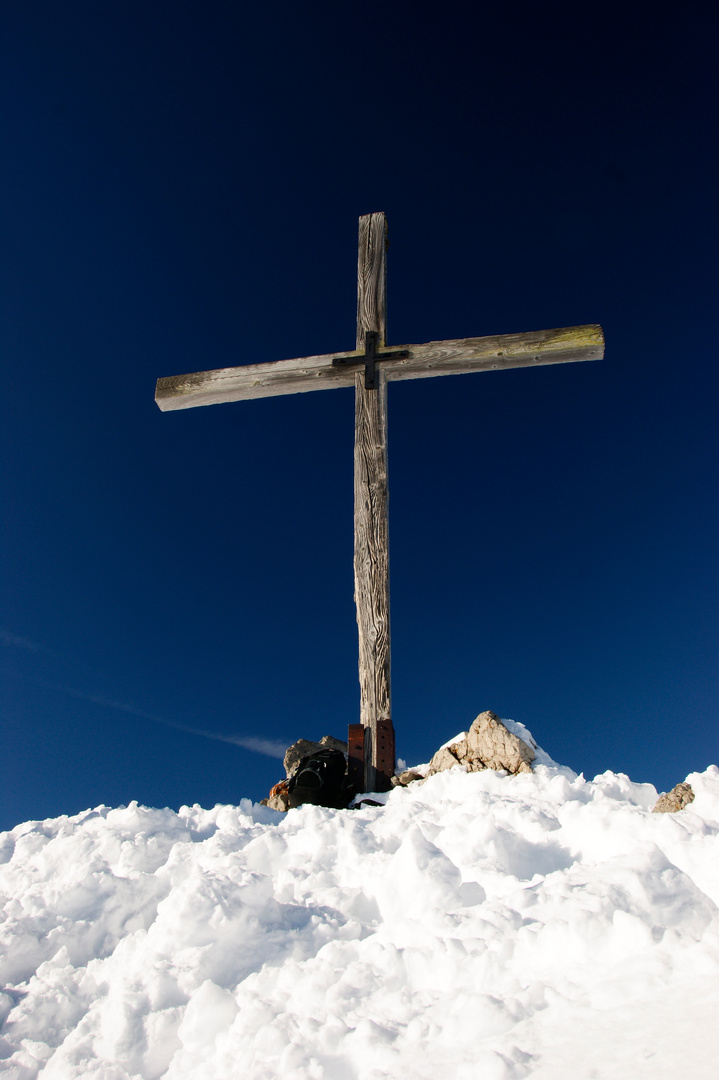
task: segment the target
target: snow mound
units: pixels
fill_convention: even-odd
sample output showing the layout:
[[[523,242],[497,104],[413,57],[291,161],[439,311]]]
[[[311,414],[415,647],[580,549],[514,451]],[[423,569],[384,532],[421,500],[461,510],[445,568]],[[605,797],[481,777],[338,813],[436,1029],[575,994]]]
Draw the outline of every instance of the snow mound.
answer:
[[[714,1026],[719,967],[719,768],[688,776],[697,799],[680,814],[651,814],[656,789],[608,772],[588,782],[544,756],[531,774],[449,771],[388,794],[385,805],[338,812],[306,805],[284,816],[244,800],[237,807],[150,809],[136,805],[21,825],[0,837],[0,1021],[0,1070],[14,1080],[231,1080],[378,1080],[384,1078],[480,1080],[659,1079],[687,1073],[697,1080],[714,1077]]]

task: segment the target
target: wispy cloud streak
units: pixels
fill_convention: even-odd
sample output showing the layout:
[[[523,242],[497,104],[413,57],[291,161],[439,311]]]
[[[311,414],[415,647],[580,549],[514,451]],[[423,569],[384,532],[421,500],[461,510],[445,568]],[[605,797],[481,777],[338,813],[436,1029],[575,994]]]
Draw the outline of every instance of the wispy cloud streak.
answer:
[[[255,735],[223,734],[206,730],[152,714],[133,705],[104,695],[90,692],[33,677],[17,675],[19,677],[53,690],[65,693],[78,699],[88,701],[101,707],[125,713],[177,731],[230,744],[266,756],[282,760],[289,744],[281,740],[275,740]],[[0,645],[40,654],[55,655],[52,651],[0,626]]]
[[[234,745],[273,758],[283,759],[288,744],[278,740],[267,739],[260,736],[224,734],[210,731],[158,716],[140,709],[132,705],[101,695],[61,686],[54,686],[53,689],[62,690],[71,695],[109,709],[123,712],[178,731]]]
[[[0,627],[0,645],[7,647],[14,647],[33,652],[42,652],[47,651],[37,644],[22,636],[15,634],[3,627]]]
[[[283,759],[288,746],[286,742],[255,736],[227,736],[214,734],[210,737],[231,743],[241,747],[270,757]]]

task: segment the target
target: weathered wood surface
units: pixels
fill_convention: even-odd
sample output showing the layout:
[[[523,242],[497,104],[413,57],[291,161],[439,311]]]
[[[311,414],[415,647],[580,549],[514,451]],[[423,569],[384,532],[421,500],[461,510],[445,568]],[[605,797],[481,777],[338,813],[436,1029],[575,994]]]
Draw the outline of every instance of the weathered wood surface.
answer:
[[[512,334],[456,339],[395,347],[410,352],[408,358],[380,361],[380,370],[384,371],[388,382],[438,376],[602,359],[604,352],[604,338],[601,326],[590,324],[583,326]],[[363,344],[357,350],[207,371],[158,379],[155,399],[162,412],[234,401],[321,390],[354,385],[356,368],[332,366],[334,357],[358,358]]]
[[[386,296],[386,270],[387,226],[384,212],[360,216],[358,232],[357,309],[356,349],[360,351],[364,349],[367,330],[379,332],[379,344],[381,348],[386,343],[386,321],[387,317]]]
[[[360,719],[365,729],[365,791],[389,789],[391,772],[386,777],[380,770],[378,756],[378,725],[381,720],[391,723],[388,500],[387,463],[387,381],[382,365],[379,370],[376,389],[365,389],[364,370],[363,366],[352,372],[355,384],[354,527],[354,576],[359,645]],[[358,246],[357,350],[364,350],[366,332],[377,331],[384,346],[386,331],[386,225],[384,213],[360,217]]]

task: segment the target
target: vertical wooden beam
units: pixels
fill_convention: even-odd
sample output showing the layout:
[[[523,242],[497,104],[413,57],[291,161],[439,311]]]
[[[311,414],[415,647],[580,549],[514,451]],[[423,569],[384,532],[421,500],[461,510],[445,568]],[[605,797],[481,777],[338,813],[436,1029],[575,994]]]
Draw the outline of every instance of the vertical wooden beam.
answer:
[[[380,336],[379,347],[386,345],[386,267],[387,225],[384,213],[372,213],[359,218],[358,253],[357,322],[356,347],[359,351],[364,349],[366,331],[377,331]]]
[[[379,745],[378,732],[381,721],[384,731],[391,730],[389,582],[386,377],[380,366],[376,389],[365,390],[363,369],[355,375],[356,407],[354,484],[355,506],[354,574],[359,642],[360,719],[365,731],[365,791],[389,790],[394,763],[388,769],[388,756]],[[379,347],[386,345],[386,222],[383,212],[361,216],[359,223],[357,325],[357,349],[364,349],[367,330],[379,332]]]

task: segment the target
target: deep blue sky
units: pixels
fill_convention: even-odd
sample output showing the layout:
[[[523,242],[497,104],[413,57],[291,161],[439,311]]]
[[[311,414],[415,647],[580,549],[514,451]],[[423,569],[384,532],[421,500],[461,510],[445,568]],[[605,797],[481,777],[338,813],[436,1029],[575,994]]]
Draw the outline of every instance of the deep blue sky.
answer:
[[[630,21],[616,7],[449,4],[423,15],[416,4],[173,3],[5,2],[0,10],[0,351],[2,355],[2,803],[0,825],[132,800],[175,807],[262,797],[282,772],[279,760],[202,734],[282,742],[344,732],[359,715],[352,561],[353,394],[350,389],[161,414],[152,400],[156,377],[354,347],[357,217],[381,209],[389,219],[389,342],[394,344],[602,322],[608,344],[603,362],[399,383],[389,393],[394,718],[400,757],[422,761],[486,707],[525,723],[553,757],[590,776],[611,767],[664,789],[717,759],[717,604],[716,85],[711,82],[716,34],[707,5],[684,5],[671,22]]]

